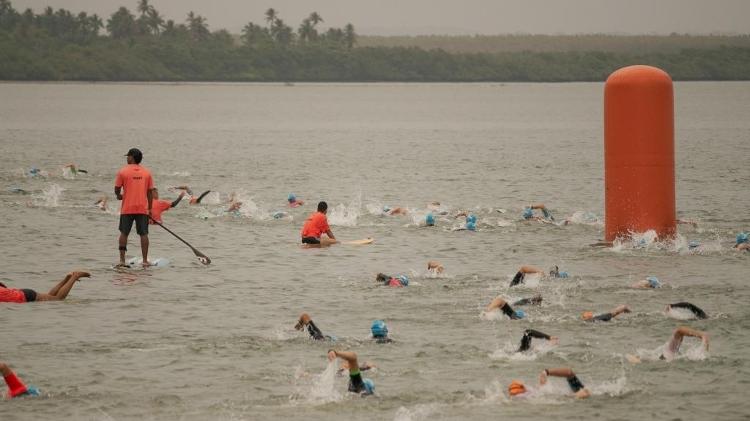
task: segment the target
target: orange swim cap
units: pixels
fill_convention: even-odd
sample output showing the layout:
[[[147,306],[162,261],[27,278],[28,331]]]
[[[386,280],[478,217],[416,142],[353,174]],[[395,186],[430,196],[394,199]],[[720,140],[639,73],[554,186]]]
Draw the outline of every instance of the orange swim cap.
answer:
[[[594,316],[592,312],[590,311],[586,311],[582,313],[582,317],[584,320],[588,320],[593,318]]]
[[[524,385],[521,381],[517,380],[513,380],[510,384],[508,388],[508,391],[510,396],[515,396],[526,392],[526,389]]]

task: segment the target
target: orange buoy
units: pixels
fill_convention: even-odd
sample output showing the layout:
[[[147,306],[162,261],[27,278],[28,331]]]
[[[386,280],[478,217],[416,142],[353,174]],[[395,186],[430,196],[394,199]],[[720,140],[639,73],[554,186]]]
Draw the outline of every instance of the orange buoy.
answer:
[[[618,237],[627,236],[631,232],[644,232],[653,228],[661,239],[675,234],[676,230],[673,88],[671,77],[665,72],[652,66],[636,65],[620,69],[611,74],[606,82],[604,95],[605,173],[605,240],[612,241]]]

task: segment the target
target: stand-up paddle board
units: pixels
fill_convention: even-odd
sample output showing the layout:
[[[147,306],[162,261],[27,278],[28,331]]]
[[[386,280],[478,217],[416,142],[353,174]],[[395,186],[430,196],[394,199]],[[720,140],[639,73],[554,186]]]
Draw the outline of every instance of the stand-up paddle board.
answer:
[[[370,244],[374,242],[374,238],[369,237],[365,239],[351,241],[343,242],[343,244],[352,245],[366,245]]]
[[[142,267],[143,259],[139,257],[134,257],[126,260],[126,266],[122,266],[118,265],[113,266],[114,269],[127,269],[140,268]],[[170,263],[169,259],[165,258],[157,258],[155,259],[150,259],[151,265],[149,268],[160,268],[167,267]]]

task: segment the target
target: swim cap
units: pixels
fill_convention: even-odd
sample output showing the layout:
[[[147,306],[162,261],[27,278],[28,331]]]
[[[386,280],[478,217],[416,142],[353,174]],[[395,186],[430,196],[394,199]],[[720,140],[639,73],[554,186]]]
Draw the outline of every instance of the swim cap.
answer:
[[[435,224],[435,219],[432,213],[428,213],[425,218],[426,225],[429,226],[434,226]]]
[[[288,196],[288,201],[291,202],[295,201],[296,200],[296,196],[292,193],[291,192]]]
[[[466,218],[467,223],[476,223],[477,219],[477,217],[473,214],[469,214]]]
[[[371,329],[372,336],[376,338],[382,338],[387,336],[388,330],[387,326],[383,320],[376,320],[372,322]]]
[[[569,274],[567,272],[563,271],[559,272],[558,271],[557,277],[560,278],[568,278],[569,276]]]
[[[688,247],[688,248],[692,250],[700,246],[700,244],[698,241],[694,240],[693,240],[689,242]]]
[[[525,219],[529,219],[533,217],[533,210],[530,208],[525,208],[523,212],[523,218]]]
[[[660,288],[662,285],[658,278],[654,276],[650,276],[645,279],[649,282],[649,285],[653,288]]]
[[[586,311],[582,313],[582,317],[584,320],[588,320],[593,318],[594,315],[593,314],[591,311]]]
[[[748,234],[744,232],[740,232],[736,237],[736,244],[740,244],[743,243],[748,242]]]
[[[523,310],[517,309],[519,310],[515,310],[515,315],[518,319],[522,319],[525,318],[525,313]]]
[[[467,230],[474,231],[476,230],[476,226],[475,222],[467,222],[466,227]]]
[[[515,396],[526,392],[526,389],[523,383],[519,380],[513,380],[508,387],[508,392],[510,396]]]
[[[373,381],[368,378],[363,379],[363,381],[365,388],[365,392],[362,393],[368,395],[374,394],[375,389],[375,385]]]
[[[279,219],[285,216],[285,213],[280,211],[278,211],[273,213],[273,218],[275,219]]]
[[[383,212],[388,212],[392,209],[389,206],[385,205],[383,207]]]
[[[27,389],[25,393],[18,396],[31,396],[35,397],[40,395],[39,391],[36,387],[31,385],[27,385]]]
[[[397,278],[403,286],[408,286],[409,284],[409,278],[405,275],[398,275]]]

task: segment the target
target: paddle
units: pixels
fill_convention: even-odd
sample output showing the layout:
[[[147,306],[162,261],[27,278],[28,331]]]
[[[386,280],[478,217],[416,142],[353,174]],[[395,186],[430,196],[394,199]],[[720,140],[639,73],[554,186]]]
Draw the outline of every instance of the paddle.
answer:
[[[198,258],[202,264],[207,265],[211,263],[211,259],[207,256],[195,248],[186,241],[165,226],[161,223],[155,220],[149,215],[149,219],[150,219],[156,224],[160,226],[179,240],[188,246]]]

